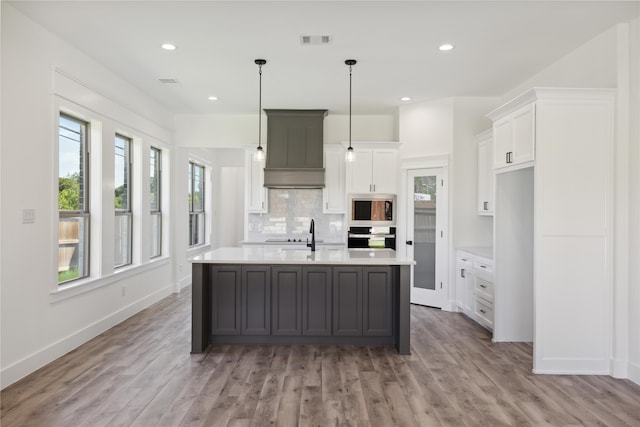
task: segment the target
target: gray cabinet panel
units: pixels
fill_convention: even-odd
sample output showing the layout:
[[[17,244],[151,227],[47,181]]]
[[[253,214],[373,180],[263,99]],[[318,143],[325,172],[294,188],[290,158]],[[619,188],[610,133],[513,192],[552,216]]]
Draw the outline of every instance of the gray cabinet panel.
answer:
[[[363,294],[363,336],[392,336],[393,314],[393,304],[391,267],[364,267]]]
[[[270,277],[270,268],[267,266],[244,266],[242,269],[242,335],[270,335],[271,306],[270,301],[271,294]]]
[[[301,335],[302,331],[302,315],[301,311],[302,299],[302,267],[278,267],[271,267],[272,275],[272,335]]]
[[[217,335],[239,335],[241,332],[241,270],[240,266],[213,266],[211,269],[211,333]]]
[[[338,336],[362,336],[362,275],[363,271],[361,267],[333,267],[333,335]]]
[[[302,335],[328,336],[331,335],[331,308],[332,304],[331,295],[332,271],[331,267],[303,267],[302,300]]]

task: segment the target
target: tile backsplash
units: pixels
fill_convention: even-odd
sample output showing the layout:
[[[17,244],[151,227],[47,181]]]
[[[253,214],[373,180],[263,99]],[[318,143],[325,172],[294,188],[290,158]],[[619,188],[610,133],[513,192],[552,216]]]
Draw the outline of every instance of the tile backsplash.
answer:
[[[322,189],[268,189],[268,204],[269,212],[265,214],[249,214],[248,223],[248,237],[250,241],[261,241],[272,238],[292,238],[305,240],[310,237],[309,230],[311,218],[315,221],[316,239],[328,242],[341,242],[346,241],[345,216],[341,214],[322,214]]]

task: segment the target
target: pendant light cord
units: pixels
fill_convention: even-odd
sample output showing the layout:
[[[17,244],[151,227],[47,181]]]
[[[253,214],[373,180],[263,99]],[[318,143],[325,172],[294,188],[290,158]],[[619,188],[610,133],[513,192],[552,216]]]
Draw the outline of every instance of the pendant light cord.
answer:
[[[352,137],[352,133],[351,129],[352,125],[352,66],[350,63],[349,68],[349,147],[351,148]]]
[[[262,112],[261,106],[262,88],[261,90],[262,84],[261,85],[262,77],[262,64],[258,62],[259,70],[259,109],[258,113],[259,117],[259,146],[261,149],[261,110]]]

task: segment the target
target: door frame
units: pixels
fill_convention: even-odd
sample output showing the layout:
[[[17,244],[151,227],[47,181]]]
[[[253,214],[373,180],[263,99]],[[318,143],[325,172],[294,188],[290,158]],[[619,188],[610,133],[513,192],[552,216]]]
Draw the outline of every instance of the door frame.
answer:
[[[436,156],[426,156],[401,159],[400,164],[400,181],[397,204],[398,208],[397,241],[397,253],[403,257],[407,257],[407,232],[408,215],[407,206],[409,194],[407,194],[409,170],[418,169],[434,169],[441,168],[443,176],[446,177],[445,188],[447,194],[445,204],[447,211],[443,243],[444,247],[441,253],[446,254],[439,262],[442,270],[443,292],[441,303],[443,311],[457,311],[457,307],[452,284],[455,280],[455,271],[450,268],[454,263],[456,253],[452,249],[450,227],[452,223],[452,212],[451,205],[452,197],[450,197],[451,187],[447,184],[450,182],[449,155],[440,155]],[[411,286],[413,286],[413,265],[411,271]]]

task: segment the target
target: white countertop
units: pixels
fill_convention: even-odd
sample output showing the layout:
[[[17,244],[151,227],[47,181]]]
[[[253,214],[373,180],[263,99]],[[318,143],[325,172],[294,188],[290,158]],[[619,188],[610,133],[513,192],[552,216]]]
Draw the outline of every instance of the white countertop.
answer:
[[[463,251],[485,258],[489,259],[493,259],[493,247],[460,247],[456,249],[462,251]]]
[[[389,249],[333,249],[317,248],[315,252],[311,252],[309,248],[301,248],[249,247],[224,247],[193,257],[189,261],[193,263],[232,264],[280,264],[299,265],[303,264],[350,265],[412,265],[415,261],[399,256],[396,251]]]
[[[270,241],[267,240],[263,241],[241,241],[239,244],[249,246],[293,246],[298,245],[302,248],[305,248],[306,241],[298,242],[276,241]],[[346,243],[341,241],[316,241],[316,246],[346,246]]]

